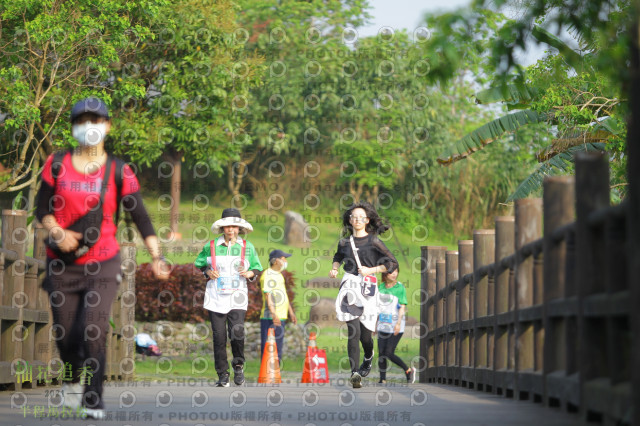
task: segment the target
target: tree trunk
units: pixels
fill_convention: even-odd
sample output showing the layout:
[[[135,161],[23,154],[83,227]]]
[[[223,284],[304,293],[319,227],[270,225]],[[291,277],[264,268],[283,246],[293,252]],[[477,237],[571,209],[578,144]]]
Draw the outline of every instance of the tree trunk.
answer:
[[[30,211],[35,207],[34,202],[35,204],[35,197],[39,188],[39,184],[40,180],[36,179],[37,180],[32,181],[29,187],[28,197],[28,201],[27,210]],[[34,153],[34,157],[32,167],[32,174],[38,174],[40,162],[40,155],[37,151]]]
[[[238,162],[232,163],[228,165],[228,187],[230,192],[232,196],[237,196],[240,192],[240,187],[241,187],[245,177],[248,175],[249,171],[248,166],[257,158],[258,152],[257,150],[254,154],[249,157],[245,158]]]
[[[243,162],[237,162],[229,164],[228,169],[228,185],[231,195],[235,197],[239,194],[239,189],[243,181],[244,174],[245,170],[245,166]]]
[[[173,168],[173,173],[171,179],[171,189],[170,194],[173,201],[171,211],[170,226],[171,232],[174,238],[179,239],[182,237],[178,231],[178,222],[180,198],[181,174],[181,165],[183,156],[183,152],[176,152],[170,157]]]

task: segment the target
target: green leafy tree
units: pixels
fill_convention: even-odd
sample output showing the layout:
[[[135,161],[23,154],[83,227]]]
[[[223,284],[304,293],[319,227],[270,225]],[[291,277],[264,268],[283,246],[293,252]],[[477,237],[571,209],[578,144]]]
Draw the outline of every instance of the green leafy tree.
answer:
[[[117,125],[114,129],[114,139],[123,142],[115,148],[128,156],[136,163],[149,166],[161,158],[167,162],[159,166],[165,176],[171,176],[171,232],[178,233],[178,207],[180,200],[182,163],[189,164],[189,169],[198,168],[206,175],[221,175],[226,166],[239,159],[246,144],[244,126],[248,89],[259,83],[260,59],[253,55],[246,55],[244,47],[245,33],[238,30],[235,19],[237,6],[229,0],[211,0],[207,1],[181,0],[162,9],[163,19],[152,28],[156,38],[154,43],[143,44],[127,62],[120,62],[117,78],[134,78],[145,90],[138,96],[122,96]]]
[[[366,0],[309,2],[293,0],[275,1],[240,0],[239,4],[243,12],[239,14],[239,21],[249,35],[246,47],[249,52],[258,51],[265,59],[265,69],[262,76],[263,85],[252,90],[247,107],[247,136],[251,143],[238,163],[228,167],[229,192],[238,193],[245,177],[257,182],[260,171],[266,170],[271,162],[284,156],[298,162],[308,153],[332,146],[331,133],[335,130],[336,114],[340,101],[338,94],[342,64],[349,51],[349,46],[343,41],[344,29],[360,26],[368,17]],[[234,173],[230,167],[241,169],[251,167],[250,173]]]
[[[161,7],[168,2],[161,0],[129,2],[116,0],[68,1],[53,1],[37,2],[25,0],[2,1],[0,5],[0,143],[3,153],[2,160],[7,172],[0,178],[0,191],[16,191],[30,187],[29,205],[32,206],[40,167],[47,155],[59,146],[74,146],[75,142],[71,137],[66,114],[72,103],[82,97],[95,94],[110,102],[114,91],[130,95],[140,94],[141,85],[129,78],[116,81],[112,79],[111,65],[136,48],[136,43],[151,39],[149,28],[157,18]]]

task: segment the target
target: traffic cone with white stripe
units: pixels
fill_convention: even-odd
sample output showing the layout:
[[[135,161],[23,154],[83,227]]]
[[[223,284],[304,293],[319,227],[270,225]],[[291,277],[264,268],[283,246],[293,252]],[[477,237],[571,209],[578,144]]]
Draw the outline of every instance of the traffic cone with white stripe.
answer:
[[[274,328],[269,328],[268,331],[267,340],[262,358],[261,367],[258,379],[258,383],[274,384],[282,382],[281,379],[280,369],[276,342]]]
[[[325,351],[317,348],[316,339],[316,333],[310,332],[308,348],[303,369],[303,373],[301,383],[329,383],[327,360]]]

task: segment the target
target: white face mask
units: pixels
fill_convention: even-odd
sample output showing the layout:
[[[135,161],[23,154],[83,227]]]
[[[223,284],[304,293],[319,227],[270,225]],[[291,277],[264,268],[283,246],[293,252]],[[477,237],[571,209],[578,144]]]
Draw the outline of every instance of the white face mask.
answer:
[[[288,265],[287,261],[284,261],[282,265],[282,268],[280,269],[284,270],[286,269]]]
[[[106,123],[93,123],[88,121],[81,124],[73,125],[72,128],[72,135],[78,142],[80,146],[94,146],[99,144],[105,138],[107,125]]]

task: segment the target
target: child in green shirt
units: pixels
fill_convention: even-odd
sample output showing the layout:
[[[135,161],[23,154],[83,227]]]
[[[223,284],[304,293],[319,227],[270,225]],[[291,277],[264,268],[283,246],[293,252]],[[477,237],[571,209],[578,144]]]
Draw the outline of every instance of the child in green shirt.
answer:
[[[395,354],[395,350],[404,332],[405,324],[405,314],[407,302],[405,286],[396,280],[400,269],[396,268],[392,273],[382,273],[382,282],[379,286],[380,300],[380,311],[377,324],[379,356],[378,363],[380,374],[380,379],[379,383],[386,383],[387,360],[392,361],[404,370],[408,384],[415,382],[415,368],[407,366],[400,357]]]

